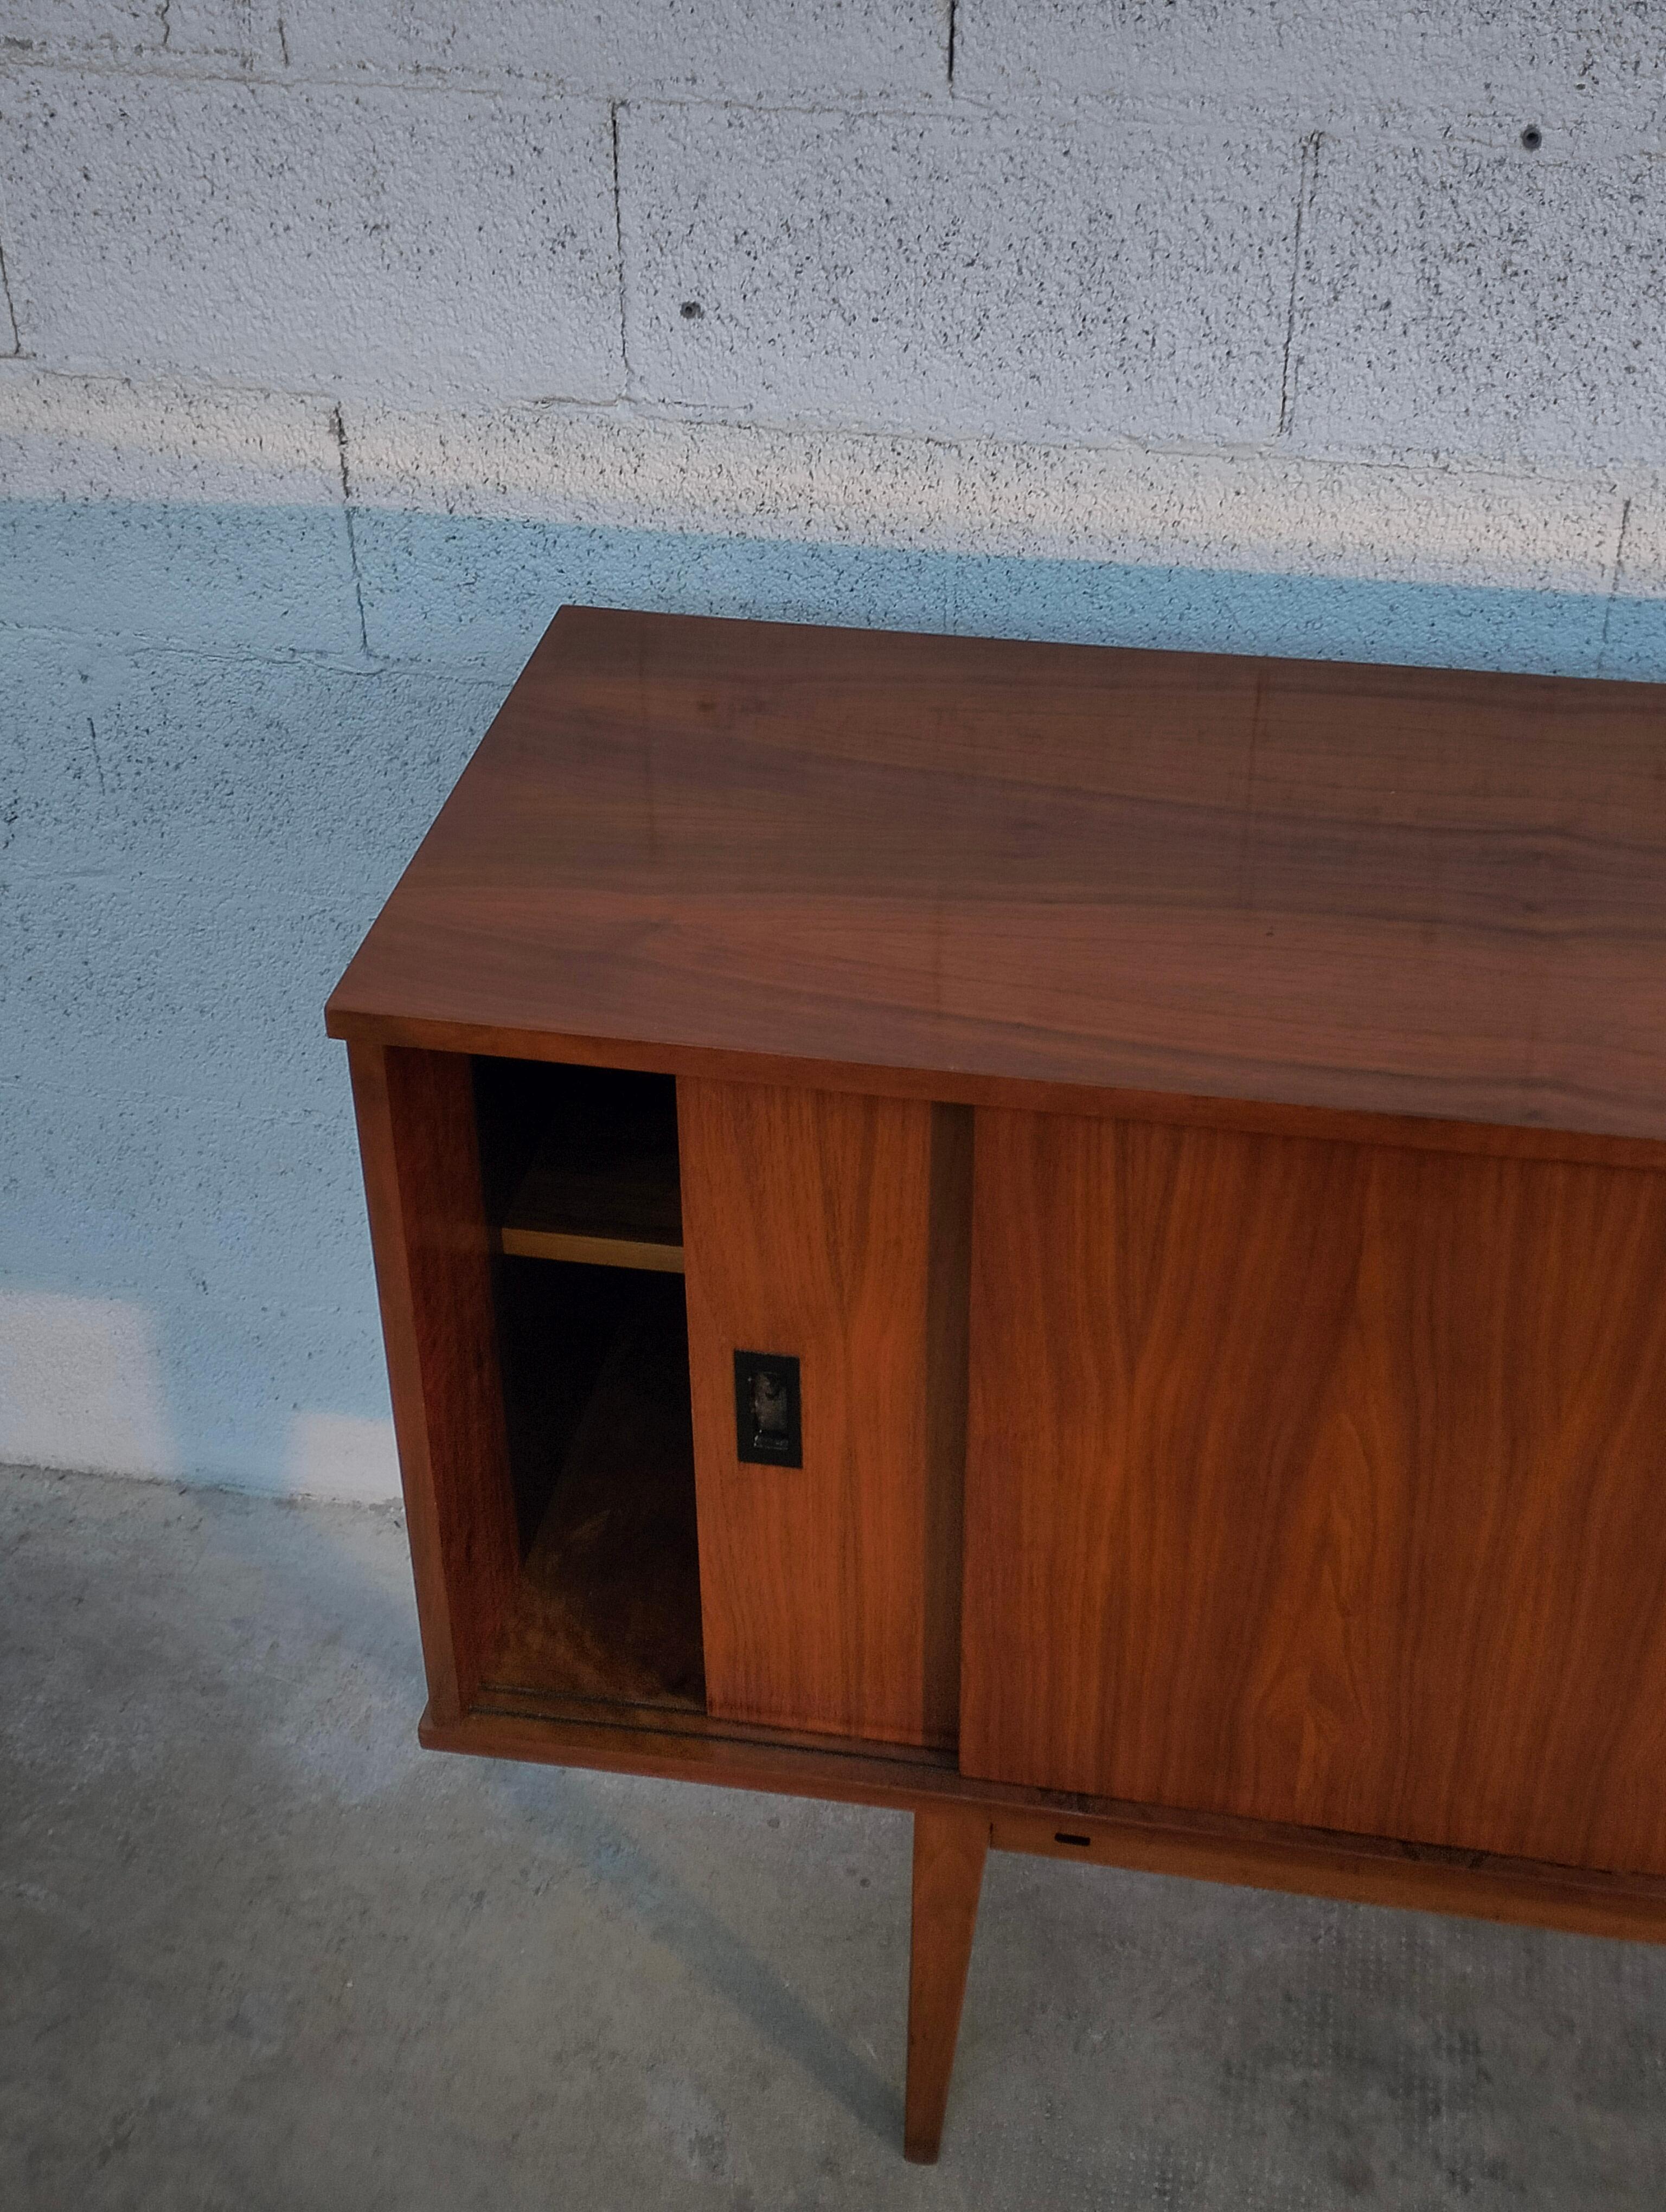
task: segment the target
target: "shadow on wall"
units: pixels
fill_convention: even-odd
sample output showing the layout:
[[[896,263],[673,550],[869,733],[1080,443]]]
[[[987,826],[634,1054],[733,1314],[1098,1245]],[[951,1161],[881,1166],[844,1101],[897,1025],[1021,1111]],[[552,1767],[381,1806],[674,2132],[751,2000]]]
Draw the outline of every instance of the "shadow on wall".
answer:
[[[936,552],[575,528],[368,511],[355,519],[368,640],[373,651],[393,659],[453,656],[508,681],[522,664],[553,608],[563,600],[715,615],[1089,643],[1657,680],[1666,678],[1666,601],[1624,596]]]
[[[1010,558],[356,510],[350,537],[341,509],[17,501],[0,506],[0,1456],[362,1498],[392,1494],[395,1476],[343,1054],[322,1036],[322,1001],[550,617],[563,600],[767,618],[1100,642],[1666,680],[1666,601],[1633,598]]]
[[[1218,651],[1666,681],[1666,599],[1455,583],[1022,557],[355,509],[350,535],[340,507],[22,501],[0,503],[0,625],[203,651],[428,666],[454,678],[511,681],[554,610],[564,601],[758,618]],[[1391,557],[1413,565],[1420,549],[1395,545]]]

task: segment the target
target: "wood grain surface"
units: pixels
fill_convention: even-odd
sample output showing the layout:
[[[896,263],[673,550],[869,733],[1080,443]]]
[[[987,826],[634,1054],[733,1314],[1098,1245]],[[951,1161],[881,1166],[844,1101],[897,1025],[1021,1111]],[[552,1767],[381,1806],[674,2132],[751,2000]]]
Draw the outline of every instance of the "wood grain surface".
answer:
[[[1666,1873],[1666,1176],[1581,1165],[1489,1159],[995,1111],[977,1123],[961,1765],[972,1775],[1591,1867]]]
[[[679,1070],[721,1053],[1061,1083],[1663,1139],[1666,1125],[1666,717],[1657,686],[892,635],[566,609],[553,625],[331,1001],[336,1031],[622,1038],[664,1049]]]
[[[1253,1099],[1162,1092],[977,1074],[959,1067],[923,1068],[752,1054],[630,1039],[505,1028],[487,1024],[353,1014],[337,1010],[329,1016],[329,1033],[348,1042],[483,1055],[475,1066],[541,1063],[700,1075],[710,1080],[809,1087],[840,1092],[1048,1113],[1100,1115],[1185,1127],[1219,1127],[1508,1158],[1568,1160],[1650,1169],[1666,1168],[1666,1140],[1579,1130],[1444,1119],[1433,1115],[1347,1110]]]
[[[989,1819],[976,1811],[928,1805],[915,1814],[912,1859],[910,1966],[904,2136],[905,2157],[913,2163],[933,2163],[939,2154],[990,1833]]]
[[[455,1056],[354,1045],[350,1065],[429,1698],[435,1712],[456,1717],[471,1698],[509,1613],[518,1582],[520,1548],[502,1392],[487,1223],[469,1061]]]
[[[907,1743],[952,1742],[958,1704],[961,1406],[964,1395],[965,1249],[970,1148],[964,1113],[921,1103],[686,1080],[678,1085],[685,1256],[708,1701],[712,1714]],[[789,1355],[800,1360],[803,1468],[745,1465],[737,1459],[733,1357],[737,1350]]]
[[[681,1245],[506,1224],[495,1237],[495,1249],[509,1256],[678,1274],[684,1271]]]

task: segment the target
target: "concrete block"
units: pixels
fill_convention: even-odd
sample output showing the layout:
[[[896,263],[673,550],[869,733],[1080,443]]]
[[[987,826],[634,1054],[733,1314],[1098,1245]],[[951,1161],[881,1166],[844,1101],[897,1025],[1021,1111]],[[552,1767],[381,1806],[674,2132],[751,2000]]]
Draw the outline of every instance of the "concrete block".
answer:
[[[356,504],[404,512],[620,528],[918,548],[940,545],[953,518],[957,450],[945,441],[863,434],[808,433],[727,422],[561,406],[431,412],[357,405],[347,417]]]
[[[134,890],[90,876],[9,883],[0,895],[0,1021],[9,1068],[27,1079],[56,1086],[196,1101],[240,1112],[316,1110],[331,1092],[337,1048],[323,1034],[324,1002],[364,933],[368,902],[252,899],[236,889],[204,893],[164,881]]]
[[[1140,638],[1160,642],[1162,577],[1198,616],[1198,641],[1242,650],[1323,651],[1324,608],[1365,655],[1491,664],[1589,667],[1612,580],[1623,500],[1612,481],[1481,469],[1325,463],[1276,453],[1234,454],[807,432],[551,408],[427,415],[360,408],[349,419],[368,617],[377,652],[400,657],[485,654],[494,680],[509,680],[559,598],[776,615],[944,627],[958,599],[962,626],[1047,629],[1050,600],[1072,635],[1118,638],[1149,587],[1151,613],[1134,617]],[[1389,589],[1303,595],[1303,580]],[[1559,610],[1535,634],[1531,607]]]
[[[1625,595],[1666,599],[1666,477],[1640,477],[1624,502],[1623,536],[1618,550],[1616,589]]]
[[[1626,505],[1625,530],[1612,599],[1605,611],[1602,666],[1604,674],[1635,680],[1666,681],[1666,483],[1657,479],[1642,483]]]
[[[797,0],[787,8],[769,0],[617,0],[602,8],[591,0],[371,0],[354,7],[336,0],[284,0],[284,40],[290,62],[306,74],[391,76],[480,82],[519,76],[544,79],[573,89],[611,95],[739,97],[757,94],[896,100],[947,94],[947,0]]]
[[[949,434],[1250,440],[1275,430],[1293,250],[1298,164],[1295,142],[1228,143],[1069,122],[1046,134],[1011,120],[633,106],[621,115],[621,196],[626,268],[627,353],[637,385],[654,399],[773,419]]]
[[[212,652],[321,653],[357,661],[363,658],[344,511],[316,505],[272,507],[158,501],[0,500],[0,653],[9,654],[16,623],[107,638],[166,641]]]
[[[988,559],[959,561],[955,586],[958,629],[971,633],[1094,644],[1586,676],[1602,671],[1604,595],[1168,565]],[[1653,673],[1666,678],[1666,653],[1659,653]]]
[[[356,526],[370,639],[377,656],[468,672],[503,687],[512,681],[560,605],[574,603],[737,617],[937,631],[949,627],[951,578],[940,557],[885,549],[667,532],[613,530],[375,510],[361,515]]]
[[[341,453],[333,408],[326,398],[222,386],[56,374],[20,360],[0,364],[0,483],[8,499],[146,501],[283,506],[342,505]]]
[[[41,64],[88,62],[97,64],[188,72],[248,73],[262,64],[281,67],[283,58],[281,23],[283,0],[9,0],[0,18],[0,59]]]
[[[166,34],[160,61],[168,70],[196,68],[213,72],[277,70],[287,64],[283,28],[289,0],[167,0],[163,10]]]
[[[163,0],[8,0],[0,19],[0,58],[14,61],[84,57],[110,62],[130,60],[139,54],[161,52],[166,34],[167,9]]]
[[[1513,142],[1528,125],[1541,128],[1547,150],[1658,135],[1666,100],[1666,49],[1654,9],[1642,0],[1596,0],[1553,8],[1529,0],[1438,7],[1417,0],[1371,7],[1359,0],[957,0],[955,89],[960,96],[1007,105],[1110,97],[1174,110],[1242,113],[1249,106],[1313,125],[1343,125],[1388,112],[1436,130]]]
[[[1323,147],[1307,233],[1291,377],[1294,442],[1304,450],[1366,455],[1432,453],[1605,468],[1666,461],[1666,171],[1658,161],[1633,157],[1596,162],[1551,161],[1529,154],[1348,143]]]
[[[53,1295],[204,1297],[209,1284],[229,1303],[234,1293],[270,1310],[285,1298],[302,1311],[356,1307],[368,1254],[344,1049],[334,1048],[341,1063],[325,1111],[304,1114],[257,1109],[243,1115],[190,1095],[188,1061],[175,1097],[103,1086],[13,1079],[3,1089],[8,1127],[19,1135],[0,1174],[5,1279]]]
[[[10,207],[6,266],[25,349],[56,367],[145,374],[183,373],[276,386],[492,398],[610,397],[619,388],[619,329],[611,124],[606,108],[595,102],[147,79],[142,88],[113,77],[35,72],[0,85],[0,184]]]
[[[327,402],[288,395],[46,374],[21,362],[0,367],[0,623],[182,643],[221,652],[243,646],[259,652],[313,651],[358,659],[362,647],[337,441]]]
[[[1220,97],[1251,99],[1297,65],[1301,52],[1323,52],[1347,34],[1327,19],[1350,15],[1347,4],[1328,10],[1313,0],[957,0],[955,82],[957,95],[1017,106],[1041,99],[1054,101],[1111,96],[1179,99],[1201,103]]]
[[[1046,562],[1091,562],[1353,581],[1604,596],[1611,580],[1623,501],[1612,484],[1578,477],[1558,480],[1495,471],[1352,465],[1306,461],[1282,453],[1152,453],[1126,447],[1018,447],[970,441],[954,448],[954,503],[962,550]]]
[[[267,908],[298,898],[348,905],[368,926],[496,712],[502,692],[435,671],[350,673],[301,659],[281,662],[114,648],[99,642],[21,632],[6,645],[7,684],[0,687],[0,865],[26,899],[28,879],[59,875],[132,890],[185,885],[241,896]]]
[[[1486,469],[1388,467],[1309,461],[1281,453],[1152,452],[1123,441],[1097,447],[812,432],[552,407],[428,414],[389,408],[354,409],[348,425],[356,499],[379,509],[437,516],[1061,560],[1101,560],[1605,594],[1611,580],[1623,498],[1612,483],[1585,476],[1555,477]]]

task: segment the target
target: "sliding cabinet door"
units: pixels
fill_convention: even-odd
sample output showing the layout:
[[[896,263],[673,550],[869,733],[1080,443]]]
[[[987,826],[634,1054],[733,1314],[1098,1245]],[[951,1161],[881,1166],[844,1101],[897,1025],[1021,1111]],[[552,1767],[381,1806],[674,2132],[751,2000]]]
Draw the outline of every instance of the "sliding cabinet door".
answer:
[[[927,1103],[685,1079],[679,1081],[679,1134],[708,1705],[714,1716],[915,1745],[952,1744],[957,1725],[970,1114]]]
[[[971,1775],[1130,1800],[1588,1865],[1666,1873],[1666,1178],[1652,1172],[993,1111],[977,1116],[961,1766]]]

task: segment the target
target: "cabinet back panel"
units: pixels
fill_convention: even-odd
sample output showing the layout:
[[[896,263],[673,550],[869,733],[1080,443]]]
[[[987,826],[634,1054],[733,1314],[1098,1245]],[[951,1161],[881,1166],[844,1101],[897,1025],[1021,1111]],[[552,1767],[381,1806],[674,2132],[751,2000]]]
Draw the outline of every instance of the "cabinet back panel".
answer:
[[[990,1111],[977,1115],[961,1768],[976,1777],[1620,1870],[1666,1872],[1666,1177],[1646,1170],[1470,1157],[1106,1120]]]
[[[897,1742],[942,1746],[955,1739],[959,1665],[960,1517],[970,1122],[966,1110],[917,1102],[682,1079],[678,1085],[685,1258],[708,1711],[719,1717]],[[795,1357],[801,1365],[802,1467],[745,1464],[738,1458],[733,1355],[739,1351]]]

